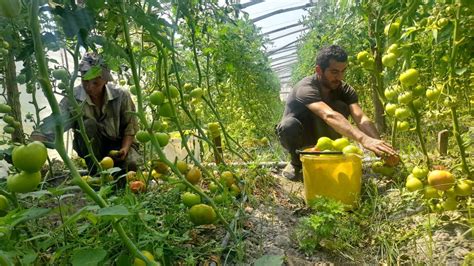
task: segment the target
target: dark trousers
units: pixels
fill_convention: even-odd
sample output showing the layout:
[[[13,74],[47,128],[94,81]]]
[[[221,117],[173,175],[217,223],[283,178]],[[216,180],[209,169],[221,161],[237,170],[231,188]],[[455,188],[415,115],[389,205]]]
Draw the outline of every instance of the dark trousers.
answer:
[[[324,122],[321,118],[312,113],[309,117],[298,118],[290,116],[284,117],[276,127],[276,132],[281,144],[289,153],[291,157],[291,164],[297,168],[301,168],[302,164],[296,150],[300,150],[307,147],[314,146],[319,138],[325,136],[334,139],[341,137],[342,136]],[[345,103],[341,101],[336,101],[329,104],[332,109],[342,114],[344,117],[348,118],[350,114],[349,106]]]
[[[122,144],[122,140],[116,140],[114,141],[101,134],[98,128],[97,120],[87,119],[84,122],[87,135],[91,143],[92,150],[96,158],[100,161],[103,157],[108,156],[110,150],[120,150]],[[92,176],[97,173],[97,169],[92,160],[84,140],[79,132],[75,131],[74,133],[73,148],[85,161]],[[136,171],[138,162],[137,161],[139,157],[137,145],[134,143],[130,149],[128,154],[125,160],[120,160],[114,157],[114,166],[122,168],[122,172],[133,170]]]

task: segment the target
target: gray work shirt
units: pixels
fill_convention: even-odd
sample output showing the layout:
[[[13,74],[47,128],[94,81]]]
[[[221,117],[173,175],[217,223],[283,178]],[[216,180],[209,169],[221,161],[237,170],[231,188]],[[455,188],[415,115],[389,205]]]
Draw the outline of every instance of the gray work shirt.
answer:
[[[338,100],[343,102],[349,106],[350,105],[358,102],[358,97],[356,91],[348,84],[342,81],[341,86],[335,90],[331,91],[327,98],[323,97],[321,93],[321,85],[320,85],[316,75],[306,77],[296,84],[287,99],[283,118],[290,117],[294,117],[302,121],[312,120],[314,116],[311,110],[306,107],[306,105],[316,102],[322,101],[331,106],[333,102]]]
[[[124,136],[134,136],[139,129],[137,117],[131,113],[135,112],[135,106],[132,100],[129,92],[123,89],[119,88],[112,84],[106,84],[106,91],[103,105],[101,109],[93,103],[89,95],[88,95],[81,84],[73,89],[74,96],[82,110],[83,116],[83,120],[89,119],[93,119],[97,121],[99,133],[112,141],[122,140]],[[78,130],[78,124],[72,115],[73,111],[73,107],[66,96],[60,101],[61,118],[65,131],[72,128]],[[37,134],[43,135],[47,138],[49,142],[54,142],[54,131],[55,121],[51,114],[44,119],[42,124],[35,130],[32,135]]]
[[[304,78],[294,86],[286,101],[285,110],[280,124],[288,119],[296,118],[303,128],[303,136],[296,136],[304,139],[304,145],[313,145],[318,138],[325,136],[335,139],[341,136],[333,129],[321,118],[312,112],[306,105],[316,102],[322,101],[334,110],[340,113],[346,117],[350,115],[349,105],[358,102],[358,97],[356,91],[348,84],[342,81],[341,86],[334,90],[331,90],[327,96],[322,94],[322,87],[316,75],[312,75]]]

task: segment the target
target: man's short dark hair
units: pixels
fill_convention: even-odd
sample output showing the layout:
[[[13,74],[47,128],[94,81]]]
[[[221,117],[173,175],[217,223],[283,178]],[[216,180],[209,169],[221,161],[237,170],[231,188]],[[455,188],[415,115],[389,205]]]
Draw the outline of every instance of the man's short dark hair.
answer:
[[[319,65],[320,67],[323,71],[328,67],[329,67],[330,60],[333,59],[338,62],[347,62],[348,55],[342,47],[337,45],[330,45],[332,46],[327,46],[322,48],[319,52],[316,59],[316,65]]]

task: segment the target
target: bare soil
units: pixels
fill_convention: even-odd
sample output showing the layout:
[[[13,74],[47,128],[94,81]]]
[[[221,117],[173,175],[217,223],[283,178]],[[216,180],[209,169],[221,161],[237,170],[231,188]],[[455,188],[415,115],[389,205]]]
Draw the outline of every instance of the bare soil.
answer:
[[[456,211],[429,214],[421,207],[408,206],[401,211],[389,212],[394,205],[403,206],[402,199],[399,189],[390,189],[389,181],[380,180],[376,181],[383,198],[388,196],[387,218],[392,220],[392,231],[407,235],[403,236],[398,235],[394,236],[401,239],[405,236],[404,244],[394,248],[400,256],[395,261],[384,261],[376,242],[371,240],[374,246],[367,246],[361,243],[351,255],[331,250],[316,250],[311,255],[307,255],[298,249],[298,245],[294,238],[293,233],[300,218],[310,215],[312,211],[305,205],[303,193],[303,183],[290,181],[281,176],[281,170],[273,169],[272,174],[275,180],[273,188],[265,193],[255,192],[256,197],[260,198],[259,202],[251,207],[247,207],[246,211],[249,217],[245,228],[250,231],[249,236],[245,241],[247,256],[247,263],[252,263],[263,256],[281,256],[284,260],[284,265],[334,265],[391,264],[395,263],[408,264],[426,264],[461,265],[465,262],[472,263],[467,261],[468,254],[474,250],[474,244],[472,226],[468,227],[467,213]],[[427,226],[429,219],[431,226]]]

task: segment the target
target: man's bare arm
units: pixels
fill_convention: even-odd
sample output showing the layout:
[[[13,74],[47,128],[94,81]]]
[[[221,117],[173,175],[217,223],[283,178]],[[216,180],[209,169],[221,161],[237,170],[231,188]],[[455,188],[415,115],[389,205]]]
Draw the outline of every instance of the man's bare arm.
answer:
[[[354,103],[354,104],[349,105],[350,112],[353,119],[359,129],[367,135],[371,137],[376,139],[380,139],[380,135],[373,122],[367,117],[358,103]]]
[[[344,136],[354,140],[362,144],[367,149],[372,151],[376,154],[380,156],[384,154],[396,155],[395,150],[387,143],[382,140],[374,138],[368,135],[362,131],[358,128],[351,125],[349,121],[341,114],[334,110],[326,104],[321,101],[306,105],[313,113],[317,115],[321,118],[338,133]]]

